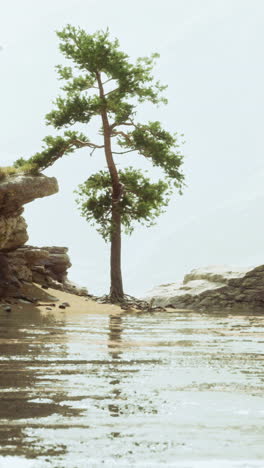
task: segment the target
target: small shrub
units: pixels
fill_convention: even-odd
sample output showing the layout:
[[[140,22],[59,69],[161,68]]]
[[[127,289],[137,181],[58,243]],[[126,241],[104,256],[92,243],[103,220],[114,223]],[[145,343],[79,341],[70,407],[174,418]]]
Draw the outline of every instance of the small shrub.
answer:
[[[25,164],[24,164],[17,169],[17,172],[29,174],[36,175],[39,173],[39,168],[37,164],[32,162],[25,162]]]

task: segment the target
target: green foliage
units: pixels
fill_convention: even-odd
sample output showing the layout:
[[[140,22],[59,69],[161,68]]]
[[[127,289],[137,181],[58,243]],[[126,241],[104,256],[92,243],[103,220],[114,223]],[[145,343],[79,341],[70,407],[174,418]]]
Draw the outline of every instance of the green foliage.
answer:
[[[91,35],[87,34],[85,30],[68,25],[60,32],[56,32],[61,41],[59,46],[61,51],[66,58],[72,60],[78,70],[85,72],[86,76],[88,71],[91,82],[90,86],[93,86],[97,72],[103,72],[110,78],[117,81],[119,94],[132,96],[137,94],[141,100],[150,100],[153,102],[160,102],[159,92],[167,88],[156,82],[153,86],[149,85],[153,80],[151,73],[154,61],[160,55],[154,54],[150,57],[139,58],[135,65],[129,62],[129,58],[127,54],[119,50],[119,41],[116,39],[111,41],[109,38],[109,31],[99,31]],[[72,69],[68,68],[59,68],[58,70],[61,77],[67,80],[73,78]]]
[[[123,195],[118,205],[118,209],[121,215],[121,222],[124,227],[127,234],[131,234],[134,229],[134,222],[138,222],[147,226],[154,225],[154,219],[163,212],[162,208],[167,206],[171,192],[169,184],[161,180],[155,183],[151,183],[150,179],[145,176],[141,171],[130,167],[119,171],[119,175],[120,181],[123,186]],[[109,240],[112,228],[111,218],[112,198],[112,185],[110,175],[108,171],[101,171],[90,176],[84,183],[79,186],[77,202],[81,211],[82,216],[88,221],[94,225],[96,225],[98,230],[105,240]]]
[[[156,105],[167,102],[161,93],[167,88],[154,80],[152,72],[158,54],[153,54],[149,57],[138,58],[133,64],[128,55],[120,51],[118,39],[110,40],[109,31],[101,31],[89,35],[82,29],[68,25],[61,31],[56,33],[60,41],[60,50],[67,60],[71,60],[71,66],[56,66],[59,78],[63,82],[62,93],[54,102],[54,109],[46,115],[46,123],[58,129],[67,128],[79,123],[88,124],[94,116],[107,117],[108,125],[99,129],[98,134],[105,137],[101,145],[90,142],[86,135],[73,131],[65,131],[63,136],[49,136],[44,138],[42,150],[34,155],[27,162],[22,158],[16,161],[15,167],[33,172],[45,169],[55,163],[58,158],[71,153],[79,148],[88,147],[93,151],[98,148],[105,148],[104,143],[108,137],[108,149],[112,142],[120,146],[120,154],[135,151],[149,160],[163,171],[166,180],[153,183],[138,170],[130,168],[118,171],[119,182],[125,186],[117,205],[125,232],[132,233],[136,221],[150,226],[168,203],[172,187],[176,187],[180,193],[184,182],[184,177],[181,172],[182,156],[179,147],[179,139],[177,134],[172,135],[163,129],[160,122],[136,123],[137,104],[148,101]],[[88,221],[96,224],[99,232],[108,240],[113,229],[111,222],[113,173],[111,178],[109,172],[100,171],[87,179],[85,183],[78,187],[79,205],[82,214]],[[104,132],[107,128],[108,136]]]
[[[21,157],[22,158],[17,159],[14,163],[14,165],[13,163],[14,168],[19,169],[23,167],[27,162],[27,160],[25,160],[25,159]]]
[[[154,166],[162,167],[167,177],[173,180],[173,185],[180,190],[183,184],[184,177],[180,170],[183,157],[179,149],[178,138],[177,134],[172,135],[168,132],[162,129],[160,122],[154,121],[156,122],[150,122],[146,125],[137,124],[132,132],[129,132],[125,135],[117,133],[119,145],[124,148],[135,150],[147,158],[151,159]]]
[[[23,159],[24,158],[20,158],[18,165],[16,160],[15,165],[17,165],[17,170],[20,172],[33,175],[38,175],[40,172],[39,168],[37,164]]]
[[[52,165],[58,159],[64,155],[74,152],[75,148],[79,148],[85,146],[89,146],[89,141],[86,136],[81,133],[73,131],[64,131],[64,137],[59,136],[55,137],[51,136],[48,136],[43,139],[44,145],[42,146],[43,150],[37,153],[27,160],[21,158],[15,161],[14,167],[19,168],[25,171],[34,173],[45,169]]]
[[[94,115],[98,114],[101,108],[101,101],[99,97],[95,96],[91,98],[79,95],[80,94],[70,92],[68,97],[64,99],[60,97],[55,100],[57,108],[46,115],[46,120],[47,124],[51,124],[58,129],[62,127],[70,126],[78,122],[83,123],[88,123]]]
[[[153,54],[148,58],[139,58],[135,64],[130,63],[128,55],[120,51],[118,40],[110,41],[108,31],[104,32],[99,31],[92,35],[87,34],[83,29],[68,25],[61,32],[57,32],[60,42],[60,49],[64,56],[73,62],[74,67],[68,67],[56,66],[60,80],[67,82],[62,88],[65,93],[65,97],[58,97],[54,103],[55,107],[46,117],[47,123],[59,128],[79,122],[88,123],[93,116],[101,114],[102,108],[106,109],[114,119],[116,124],[124,122],[135,115],[135,106],[126,100],[135,97],[139,102],[150,101],[156,104],[167,100],[159,95],[166,87],[157,82],[153,82],[152,69],[158,54]],[[97,80],[98,74],[104,75],[107,81],[111,81],[116,86],[113,90],[106,94],[104,98],[100,98],[98,94],[98,84]],[[92,97],[87,93],[92,89],[96,90]],[[74,76],[75,72],[79,75]]]

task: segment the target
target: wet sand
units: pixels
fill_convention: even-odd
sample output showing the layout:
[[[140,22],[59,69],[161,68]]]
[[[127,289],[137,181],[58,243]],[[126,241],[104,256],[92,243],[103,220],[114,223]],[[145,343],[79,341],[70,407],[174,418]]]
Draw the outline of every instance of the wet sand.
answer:
[[[108,304],[100,304],[88,297],[80,296],[49,288],[45,290],[36,284],[25,285],[19,291],[19,295],[30,300],[37,299],[37,303],[26,302],[22,299],[9,298],[5,300],[0,301],[0,307],[4,307],[6,305],[10,305],[14,311],[20,311],[22,315],[25,312],[41,311],[43,313],[47,311],[47,307],[51,307],[55,316],[58,317],[62,310],[58,307],[64,303],[68,303],[67,309],[68,315],[71,314],[75,315],[82,314],[98,313],[100,314],[119,313],[123,310],[116,305]],[[8,300],[9,304],[5,304]]]
[[[250,311],[246,314],[181,312],[177,311],[148,313],[125,313],[115,306],[97,304],[92,301],[58,292],[41,290],[42,306],[25,304],[13,305],[11,314],[0,308],[0,468],[49,467],[63,468],[102,467],[136,467],[221,468],[252,468],[264,466],[264,404],[263,393],[264,371],[264,317]],[[51,295],[57,305],[48,311],[47,295]],[[69,302],[72,306],[62,310],[57,306],[63,302]]]

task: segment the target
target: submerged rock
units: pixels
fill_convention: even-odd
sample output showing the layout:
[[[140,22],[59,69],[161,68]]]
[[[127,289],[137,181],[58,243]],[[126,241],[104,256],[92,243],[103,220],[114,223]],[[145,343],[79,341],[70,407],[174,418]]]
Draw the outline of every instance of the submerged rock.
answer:
[[[232,268],[224,266],[210,266],[193,270],[184,277],[183,281],[169,284],[161,285],[149,291],[144,299],[148,301],[152,307],[171,307],[186,309],[206,309],[210,308],[217,309],[228,307],[247,306],[264,308],[264,265],[255,267],[239,268]]]

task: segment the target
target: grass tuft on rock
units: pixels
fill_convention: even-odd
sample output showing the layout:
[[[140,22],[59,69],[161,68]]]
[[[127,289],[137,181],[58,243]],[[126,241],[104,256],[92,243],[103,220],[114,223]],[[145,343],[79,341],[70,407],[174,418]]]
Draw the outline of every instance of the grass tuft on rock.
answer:
[[[12,166],[0,167],[0,181],[2,181],[11,176],[21,174],[28,174],[35,175],[39,174],[39,170],[37,166],[35,164],[31,163],[25,163],[25,164],[18,167]]]
[[[5,179],[22,171],[16,168],[11,166],[6,166],[8,167],[0,167],[0,181]]]

